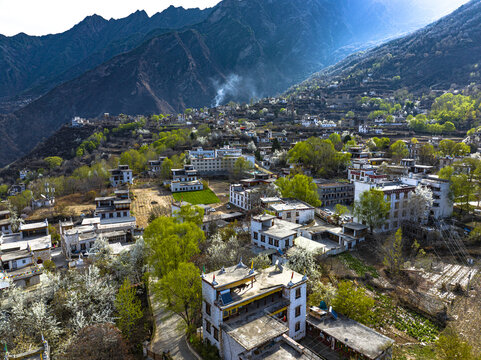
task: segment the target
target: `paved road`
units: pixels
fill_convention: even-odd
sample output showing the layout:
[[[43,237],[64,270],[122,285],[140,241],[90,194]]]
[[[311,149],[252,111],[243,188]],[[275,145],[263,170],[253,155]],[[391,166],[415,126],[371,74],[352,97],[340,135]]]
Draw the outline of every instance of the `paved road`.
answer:
[[[165,351],[169,352],[172,357],[177,360],[183,359],[190,360],[196,360],[188,348],[186,342],[182,325],[182,320],[178,315],[170,313],[166,310],[157,302],[156,302],[153,297],[150,293],[150,298],[156,329],[155,333],[150,344],[150,350],[160,356]]]

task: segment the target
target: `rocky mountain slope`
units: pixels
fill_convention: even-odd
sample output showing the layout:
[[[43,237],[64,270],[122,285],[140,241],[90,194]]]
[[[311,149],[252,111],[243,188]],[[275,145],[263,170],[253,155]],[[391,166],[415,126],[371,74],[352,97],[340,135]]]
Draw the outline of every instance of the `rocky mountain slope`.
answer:
[[[210,11],[204,21],[175,31],[154,30],[144,35],[142,43],[135,48],[136,38],[130,43],[121,36],[119,41],[110,40],[107,46],[85,56],[83,60],[67,70],[70,79],[14,113],[0,118],[0,132],[6,137],[0,146],[0,164],[5,164],[21,156],[75,115],[93,117],[106,113],[146,114],[181,111],[187,107],[197,107],[215,105],[229,100],[246,101],[253,97],[272,95],[285,89],[337,60],[350,45],[378,39],[399,31],[402,23],[409,18],[410,11],[405,11],[392,21],[393,7],[383,1],[370,0],[224,0]],[[106,21],[93,16],[82,23],[90,37]],[[48,73],[44,75],[42,71],[33,71],[29,84],[38,84],[50,76],[63,76]],[[100,59],[109,57],[116,52],[120,54],[74,78],[72,76],[94,65]],[[136,18],[145,18],[145,12],[134,13],[129,21],[137,24]],[[7,81],[10,86],[27,86],[19,80]],[[125,52],[127,44],[134,47]],[[173,20],[172,25],[181,26]],[[118,48],[111,44],[119,44]]]
[[[339,89],[353,89],[358,88],[369,89],[372,83],[381,82],[388,84],[391,90],[405,88],[415,92],[424,92],[430,89],[439,89],[460,88],[481,80],[481,73],[479,67],[481,63],[481,0],[475,0],[466,4],[450,15],[408,36],[395,40],[364,53],[359,53],[351,56],[337,64],[313,76],[305,84],[312,86],[325,86],[335,81],[339,82]]]
[[[138,11],[125,18],[117,20],[112,19],[108,20],[96,15],[90,16],[66,32],[54,35],[40,36],[31,36],[21,33],[12,37],[7,37],[0,35],[0,99],[6,100],[20,94],[24,98],[38,97],[55,86],[73,78],[121,53],[131,50],[150,37],[172,29],[177,29],[195,24],[204,20],[211,10],[187,9],[171,7],[150,17],[143,11]]]

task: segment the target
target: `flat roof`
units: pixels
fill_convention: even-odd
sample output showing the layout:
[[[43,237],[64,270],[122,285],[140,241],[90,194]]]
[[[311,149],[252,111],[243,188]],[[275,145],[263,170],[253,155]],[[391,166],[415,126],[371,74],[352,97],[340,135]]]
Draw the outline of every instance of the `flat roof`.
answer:
[[[274,346],[261,355],[264,360],[317,360],[321,360],[321,358],[317,356],[310,351],[302,347],[298,343],[298,349],[295,348],[283,339],[283,341],[280,341],[278,346]]]
[[[240,346],[249,351],[288,332],[288,327],[272,317],[267,315],[263,315],[251,321],[247,322],[243,319],[237,322],[226,324],[225,322],[222,326],[230,337],[231,336]]]
[[[215,288],[221,288],[234,283],[248,279],[252,278],[259,273],[255,270],[251,274],[251,269],[241,262],[237,265],[212,272],[204,275],[202,279]],[[216,284],[213,284],[214,276]]]
[[[261,221],[261,222],[273,219],[276,219],[276,216],[268,214],[260,214],[262,215],[254,216],[253,219],[257,221]]]
[[[48,226],[46,222],[34,222],[36,223],[22,224],[20,226],[20,231],[28,230],[32,230],[41,228],[45,228]]]
[[[366,356],[371,359],[375,359],[394,343],[394,341],[386,336],[353,320],[339,314],[337,319],[327,315],[319,319],[309,314],[306,321],[325,333],[333,337],[338,341],[346,345],[356,351]]]
[[[4,253],[0,255],[0,257],[3,262],[8,261],[25,258],[27,257],[31,257],[31,253],[28,250],[24,249],[22,250],[17,250]]]
[[[365,225],[355,222],[350,222],[348,223],[344,223],[343,226],[350,229],[357,230],[361,230],[369,228]]]
[[[340,245],[332,241],[326,239],[316,240],[312,240],[301,236],[294,239],[294,244],[299,247],[311,252],[319,252],[325,253],[332,250],[340,247]],[[287,251],[289,252],[293,248],[292,248]]]
[[[306,203],[296,199],[281,199],[282,201],[278,203],[271,204],[270,207],[276,211],[295,210],[315,209],[314,208],[314,207]]]
[[[284,238],[293,235],[297,235],[297,229],[301,228],[304,225],[300,224],[292,223],[288,221],[282,220],[275,218],[273,226],[272,226],[266,230],[263,230],[262,233],[271,236],[278,238]]]

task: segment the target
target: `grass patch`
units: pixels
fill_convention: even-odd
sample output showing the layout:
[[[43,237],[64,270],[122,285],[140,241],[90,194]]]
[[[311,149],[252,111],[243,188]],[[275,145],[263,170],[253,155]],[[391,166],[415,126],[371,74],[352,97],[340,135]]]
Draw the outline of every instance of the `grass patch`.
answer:
[[[356,274],[362,277],[369,273],[372,277],[377,278],[379,277],[377,270],[372,266],[367,265],[357,258],[353,256],[350,252],[346,252],[339,255],[339,258],[347,267],[356,272]]]
[[[412,345],[394,346],[393,349],[393,360],[406,360],[410,359],[423,360],[436,360],[437,358],[433,345],[427,345],[416,344]]]
[[[192,205],[205,204],[210,204],[219,203],[219,199],[211,189],[204,189],[204,190],[188,192],[183,192],[173,193],[173,198],[177,201],[185,201],[191,203]]]
[[[405,311],[399,311],[396,315],[394,321],[394,325],[397,329],[402,331],[422,342],[428,343],[432,343],[436,340],[439,333],[439,327],[428,319],[420,315],[405,309],[402,309]]]

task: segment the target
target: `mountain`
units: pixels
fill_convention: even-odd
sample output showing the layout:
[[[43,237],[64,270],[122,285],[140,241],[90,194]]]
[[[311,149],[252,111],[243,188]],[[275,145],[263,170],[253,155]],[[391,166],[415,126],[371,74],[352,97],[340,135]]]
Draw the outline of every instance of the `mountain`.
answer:
[[[374,83],[381,83],[393,90],[404,88],[416,92],[422,92],[432,89],[448,89],[453,86],[459,88],[481,80],[481,73],[479,67],[481,63],[481,0],[474,0],[464,5],[453,13],[426,27],[408,36],[389,42],[370,51],[353,55],[333,66],[313,76],[305,83],[317,86],[338,81],[340,89],[369,88]]]
[[[114,56],[130,50],[141,44],[147,38],[166,32],[170,29],[177,29],[192,25],[202,21],[207,17],[211,9],[204,10],[176,8],[172,6],[167,9],[150,17],[143,11],[138,11],[125,18],[117,20],[112,19],[108,20],[96,15],[90,16],[66,32],[59,34],[43,36],[31,36],[21,33],[15,36],[7,37],[0,35],[0,99],[7,100],[17,95],[29,98],[36,98],[57,85],[72,79],[90,69],[108,60]]]
[[[108,33],[120,32],[99,45],[95,41],[95,51],[82,45],[78,47],[84,51],[76,64],[61,67],[51,74],[52,66],[29,72],[28,84],[51,84],[46,79],[64,82],[19,110],[0,119],[0,133],[5,137],[0,146],[0,164],[6,164],[24,154],[74,116],[95,117],[106,112],[113,113],[145,114],[181,111],[187,107],[197,107],[215,105],[232,100],[243,101],[280,92],[334,62],[361,43],[368,41],[375,41],[408,29],[399,24],[408,24],[410,15],[415,8],[403,11],[395,18],[390,2],[377,0],[224,0],[211,10],[201,22],[172,31],[156,28],[147,33],[143,24],[146,20],[150,29],[153,16],[148,22],[145,13],[138,12],[122,20],[135,30],[127,31],[119,24]],[[99,17],[90,17],[76,27],[85,27],[87,36],[98,39],[106,21]],[[163,16],[172,20],[170,25],[181,26],[174,21],[180,16],[171,9]],[[13,81],[13,86],[27,88],[26,84]],[[28,61],[20,64],[24,68],[28,67]],[[63,56],[58,56],[57,61],[62,63]],[[100,59],[109,59],[99,65]]]

